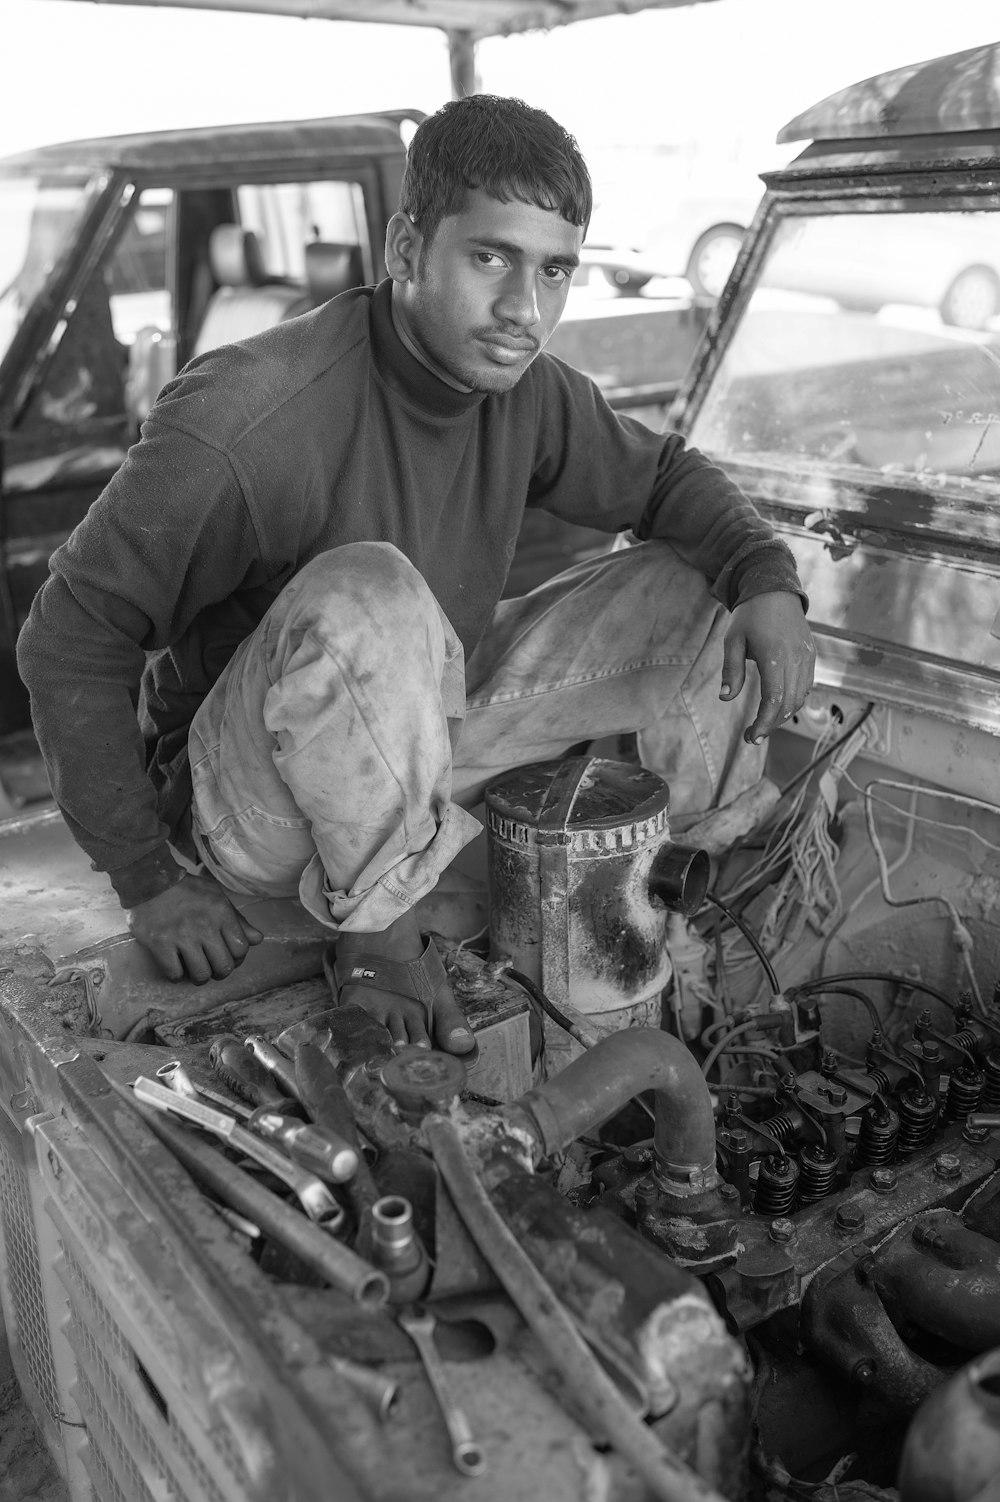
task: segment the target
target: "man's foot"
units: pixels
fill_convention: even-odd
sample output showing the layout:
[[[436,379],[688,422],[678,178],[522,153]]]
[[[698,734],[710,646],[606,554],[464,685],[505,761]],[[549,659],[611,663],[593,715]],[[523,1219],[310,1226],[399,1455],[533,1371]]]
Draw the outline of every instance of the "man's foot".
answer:
[[[358,1004],[387,1027],[396,1047],[408,1044],[426,1048],[435,1047],[462,1057],[475,1049],[475,1038],[453,996],[435,947],[421,935],[415,918],[407,913],[385,930],[375,933],[340,932],[337,939],[334,972],[341,1002]]]

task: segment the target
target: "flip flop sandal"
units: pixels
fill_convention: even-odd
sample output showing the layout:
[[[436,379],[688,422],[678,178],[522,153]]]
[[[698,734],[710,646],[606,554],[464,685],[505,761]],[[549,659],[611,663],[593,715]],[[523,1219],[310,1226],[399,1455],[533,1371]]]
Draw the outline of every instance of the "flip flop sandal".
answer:
[[[363,986],[416,1001],[421,1005],[428,1019],[428,1030],[434,1037],[434,1010],[438,997],[449,990],[447,976],[437,948],[432,939],[428,939],[425,949],[419,958],[411,961],[397,961],[373,954],[355,953],[349,959],[336,957],[331,968],[336,997],[339,1001],[342,990],[349,985]],[[474,1064],[480,1055],[477,1041],[471,1049],[452,1056],[467,1064]]]

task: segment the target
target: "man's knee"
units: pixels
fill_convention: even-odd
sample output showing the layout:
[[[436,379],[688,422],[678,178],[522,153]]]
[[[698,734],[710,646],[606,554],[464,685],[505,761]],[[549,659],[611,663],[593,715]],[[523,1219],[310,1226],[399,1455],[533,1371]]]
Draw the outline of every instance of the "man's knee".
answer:
[[[286,585],[281,597],[287,616],[300,618],[308,614],[321,618],[328,615],[342,624],[352,611],[361,611],[370,625],[387,627],[396,619],[407,619],[413,624],[413,612],[434,608],[433,596],[418,570],[394,545],[380,542],[357,542],[330,549],[316,556]]]

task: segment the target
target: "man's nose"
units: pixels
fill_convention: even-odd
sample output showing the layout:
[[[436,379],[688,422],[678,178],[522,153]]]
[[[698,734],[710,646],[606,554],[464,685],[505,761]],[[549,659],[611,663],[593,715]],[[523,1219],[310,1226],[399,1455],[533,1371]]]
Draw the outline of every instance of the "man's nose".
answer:
[[[505,280],[503,288],[495,306],[497,316],[507,322],[527,330],[539,322],[539,315],[536,280],[533,272],[526,270],[511,273]]]

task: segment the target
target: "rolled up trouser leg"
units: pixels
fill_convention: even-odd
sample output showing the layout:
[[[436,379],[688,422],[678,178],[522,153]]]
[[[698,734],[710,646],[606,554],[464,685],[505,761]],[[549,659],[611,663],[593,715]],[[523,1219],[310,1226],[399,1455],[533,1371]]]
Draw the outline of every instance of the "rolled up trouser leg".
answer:
[[[440,873],[480,828],[476,821],[451,801],[451,747],[464,715],[464,664],[461,644],[421,576],[396,548],[384,543],[358,543],[331,550],[311,561],[286,586],[254,633],[243,643],[195,717],[190,734],[195,844],[208,869],[232,891],[259,896],[299,896],[305,907],[329,927],[371,932],[387,927],[433,887]]]

